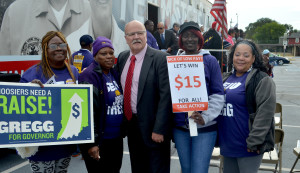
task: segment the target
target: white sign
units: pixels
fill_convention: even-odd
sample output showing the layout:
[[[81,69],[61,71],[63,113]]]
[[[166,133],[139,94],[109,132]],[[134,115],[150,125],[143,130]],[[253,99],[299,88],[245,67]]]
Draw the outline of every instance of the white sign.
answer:
[[[284,46],[287,46],[287,40],[284,40],[283,43]]]
[[[188,55],[184,56],[167,56],[168,65],[169,77],[171,93],[173,109],[173,112],[181,112],[198,111],[202,111],[207,110],[208,106],[208,99],[205,78],[203,59],[202,55]]]
[[[173,112],[188,112],[189,117],[191,116],[193,111],[202,111],[207,110],[208,106],[208,100],[204,70],[203,57],[202,55],[191,55],[189,56],[169,56],[167,57],[169,76],[170,85],[171,93],[172,100]],[[198,136],[197,125],[193,119],[189,119],[189,128],[191,136]]]

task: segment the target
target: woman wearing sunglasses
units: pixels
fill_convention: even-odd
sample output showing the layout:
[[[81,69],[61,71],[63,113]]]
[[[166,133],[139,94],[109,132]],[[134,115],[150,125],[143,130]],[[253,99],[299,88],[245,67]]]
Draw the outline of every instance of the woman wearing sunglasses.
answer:
[[[78,72],[75,67],[70,65],[70,58],[71,56],[69,47],[63,34],[59,32],[55,31],[50,31],[42,38],[42,58],[39,64],[33,66],[26,71],[23,75],[20,81],[22,83],[37,83],[42,87],[53,75],[55,78],[56,84],[75,84],[78,78]],[[76,149],[76,145],[54,145],[50,146],[31,147],[31,152],[25,155],[28,158],[33,172],[47,172],[51,173],[58,172],[67,172],[68,167],[71,159],[71,155]],[[19,154],[24,156],[19,149]]]

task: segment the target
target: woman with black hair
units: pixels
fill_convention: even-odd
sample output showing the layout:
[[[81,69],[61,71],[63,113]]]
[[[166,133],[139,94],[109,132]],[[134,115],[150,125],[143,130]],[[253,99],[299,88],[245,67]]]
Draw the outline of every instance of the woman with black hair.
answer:
[[[256,173],[260,165],[264,152],[273,150],[274,146],[274,122],[273,118],[275,110],[276,102],[275,85],[272,79],[266,73],[267,69],[263,63],[262,55],[257,47],[253,42],[247,40],[243,40],[236,43],[231,49],[229,57],[229,66],[234,69],[223,78],[223,84],[225,91],[225,105],[222,114],[218,118],[218,125],[219,141],[221,153],[224,157],[224,173]]]

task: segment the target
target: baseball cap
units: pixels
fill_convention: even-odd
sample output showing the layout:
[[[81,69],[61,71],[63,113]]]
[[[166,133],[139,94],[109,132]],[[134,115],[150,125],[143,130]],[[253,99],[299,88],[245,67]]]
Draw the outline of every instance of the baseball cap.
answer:
[[[93,44],[93,38],[89,35],[85,35],[81,36],[79,41],[81,46],[86,46],[91,44],[92,42]]]
[[[267,49],[266,49],[261,53],[264,55],[269,53],[271,52]]]
[[[200,31],[200,29],[199,24],[193,21],[188,21],[190,22],[184,22],[180,27],[179,34],[181,34],[184,30],[189,29],[194,29]]]

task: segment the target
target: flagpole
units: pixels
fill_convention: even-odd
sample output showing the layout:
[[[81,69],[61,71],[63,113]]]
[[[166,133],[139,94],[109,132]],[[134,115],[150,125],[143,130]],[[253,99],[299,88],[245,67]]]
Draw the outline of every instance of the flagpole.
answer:
[[[222,20],[222,31],[221,35],[222,49],[221,62],[221,72],[223,75],[223,45],[224,31],[224,20]],[[223,16],[224,19],[224,13],[222,14]]]

